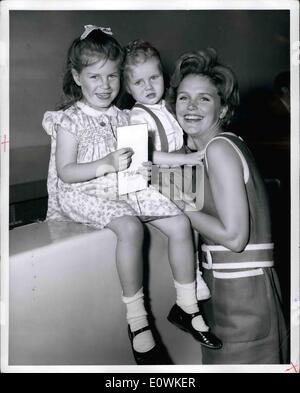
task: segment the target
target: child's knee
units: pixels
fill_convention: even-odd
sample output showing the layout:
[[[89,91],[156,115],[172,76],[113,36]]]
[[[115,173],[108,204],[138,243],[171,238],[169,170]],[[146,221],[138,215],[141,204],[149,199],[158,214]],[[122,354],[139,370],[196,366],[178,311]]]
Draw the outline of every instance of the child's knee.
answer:
[[[143,225],[139,219],[135,216],[124,216],[119,219],[118,228],[118,232],[117,234],[119,239],[126,240],[135,240],[141,238],[143,238]]]
[[[179,228],[183,230],[184,232],[189,231],[190,233],[191,229],[191,224],[189,219],[186,215],[182,214],[178,216],[177,215],[176,220],[177,218],[176,223],[177,228]]]
[[[191,225],[188,217],[182,214],[173,218],[172,217],[173,223],[171,223],[171,228],[173,228],[174,236],[182,238],[183,237],[189,237],[192,235],[191,230]]]
[[[124,226],[124,231],[127,233],[125,234],[131,238],[135,238],[138,237],[143,236],[143,225],[139,219],[137,217],[133,216],[130,216],[126,217],[126,222]]]

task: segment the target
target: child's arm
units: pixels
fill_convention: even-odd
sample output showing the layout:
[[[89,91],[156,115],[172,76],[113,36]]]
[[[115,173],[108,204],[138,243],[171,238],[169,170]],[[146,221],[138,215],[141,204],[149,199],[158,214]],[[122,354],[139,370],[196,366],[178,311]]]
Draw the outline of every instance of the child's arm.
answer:
[[[195,165],[200,164],[203,157],[203,153],[201,152],[189,153],[187,154],[183,153],[184,149],[183,148],[176,152],[171,152],[169,153],[157,151],[153,151],[152,158],[153,164],[160,165],[176,166],[187,165]]]
[[[109,154],[103,158],[89,163],[77,163],[77,150],[78,144],[75,138],[68,132],[61,129],[57,133],[56,158],[56,164],[58,175],[62,181],[69,183],[84,182],[107,174],[124,170],[130,165],[133,152],[130,148],[123,148]]]
[[[153,150],[152,149],[151,155],[151,159],[154,165],[160,165],[173,166],[190,165],[196,165],[200,164],[203,157],[203,153],[197,152],[193,153],[185,154],[185,150],[183,146],[181,149],[176,152],[169,153]],[[148,114],[145,110],[138,108],[134,107],[131,111],[129,120],[130,124],[147,124],[150,135],[153,134],[153,130],[157,128],[154,118]]]

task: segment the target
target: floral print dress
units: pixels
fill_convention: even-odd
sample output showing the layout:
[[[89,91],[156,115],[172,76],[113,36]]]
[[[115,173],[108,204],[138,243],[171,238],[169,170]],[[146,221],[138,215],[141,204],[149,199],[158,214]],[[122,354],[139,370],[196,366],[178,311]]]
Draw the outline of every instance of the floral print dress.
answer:
[[[168,199],[159,193],[155,188],[150,186],[146,189],[119,197],[118,190],[117,173],[111,173],[86,182],[72,183],[65,183],[58,177],[55,158],[56,146],[56,132],[70,132],[78,142],[77,163],[88,163],[103,158],[117,149],[116,128],[120,126],[128,125],[128,114],[112,105],[106,112],[100,112],[81,102],[77,102],[65,110],[53,111],[46,111],[43,120],[43,127],[51,139],[51,151],[47,183],[49,199],[47,216],[47,220],[73,221],[85,224],[101,230],[114,219],[127,215],[140,217],[142,221],[148,221],[156,218],[181,214],[180,210]],[[95,185],[95,195],[86,192],[86,185]]]

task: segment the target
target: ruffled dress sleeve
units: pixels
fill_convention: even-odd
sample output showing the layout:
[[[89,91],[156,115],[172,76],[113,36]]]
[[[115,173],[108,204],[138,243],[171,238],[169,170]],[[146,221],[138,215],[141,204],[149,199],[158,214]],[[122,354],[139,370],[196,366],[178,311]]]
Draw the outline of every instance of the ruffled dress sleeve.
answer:
[[[55,157],[56,149],[56,138],[57,132],[60,128],[69,132],[74,135],[75,138],[77,138],[76,125],[74,121],[63,111],[47,111],[44,115],[42,125],[47,134],[51,137],[51,149],[48,173],[47,183],[48,197],[48,201],[47,220],[70,221],[63,213],[58,202],[58,176],[56,168],[56,161]]]
[[[78,140],[78,133],[75,121],[63,111],[47,111],[44,115],[42,125],[47,134],[52,137],[56,139],[57,130],[58,131],[61,129],[68,132],[73,135]]]

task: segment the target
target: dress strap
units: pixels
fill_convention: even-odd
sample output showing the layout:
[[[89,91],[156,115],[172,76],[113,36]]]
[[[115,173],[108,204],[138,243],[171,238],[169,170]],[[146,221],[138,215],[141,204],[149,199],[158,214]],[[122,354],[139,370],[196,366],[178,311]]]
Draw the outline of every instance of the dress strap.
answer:
[[[245,158],[242,153],[240,149],[238,147],[231,139],[227,138],[226,134],[227,135],[235,136],[235,137],[239,138],[239,137],[232,133],[221,133],[212,139],[207,145],[205,149],[205,156],[204,154],[206,167],[208,170],[208,165],[206,153],[207,148],[209,144],[218,139],[222,139],[228,142],[235,150],[239,156],[241,160],[243,167],[244,180],[245,184],[248,182],[249,178],[249,168]]]
[[[164,152],[168,152],[169,150],[169,146],[165,130],[160,120],[155,114],[154,112],[144,105],[139,103],[135,103],[134,107],[142,109],[148,113],[154,120],[156,124],[158,131],[160,139],[161,145],[161,151]]]

